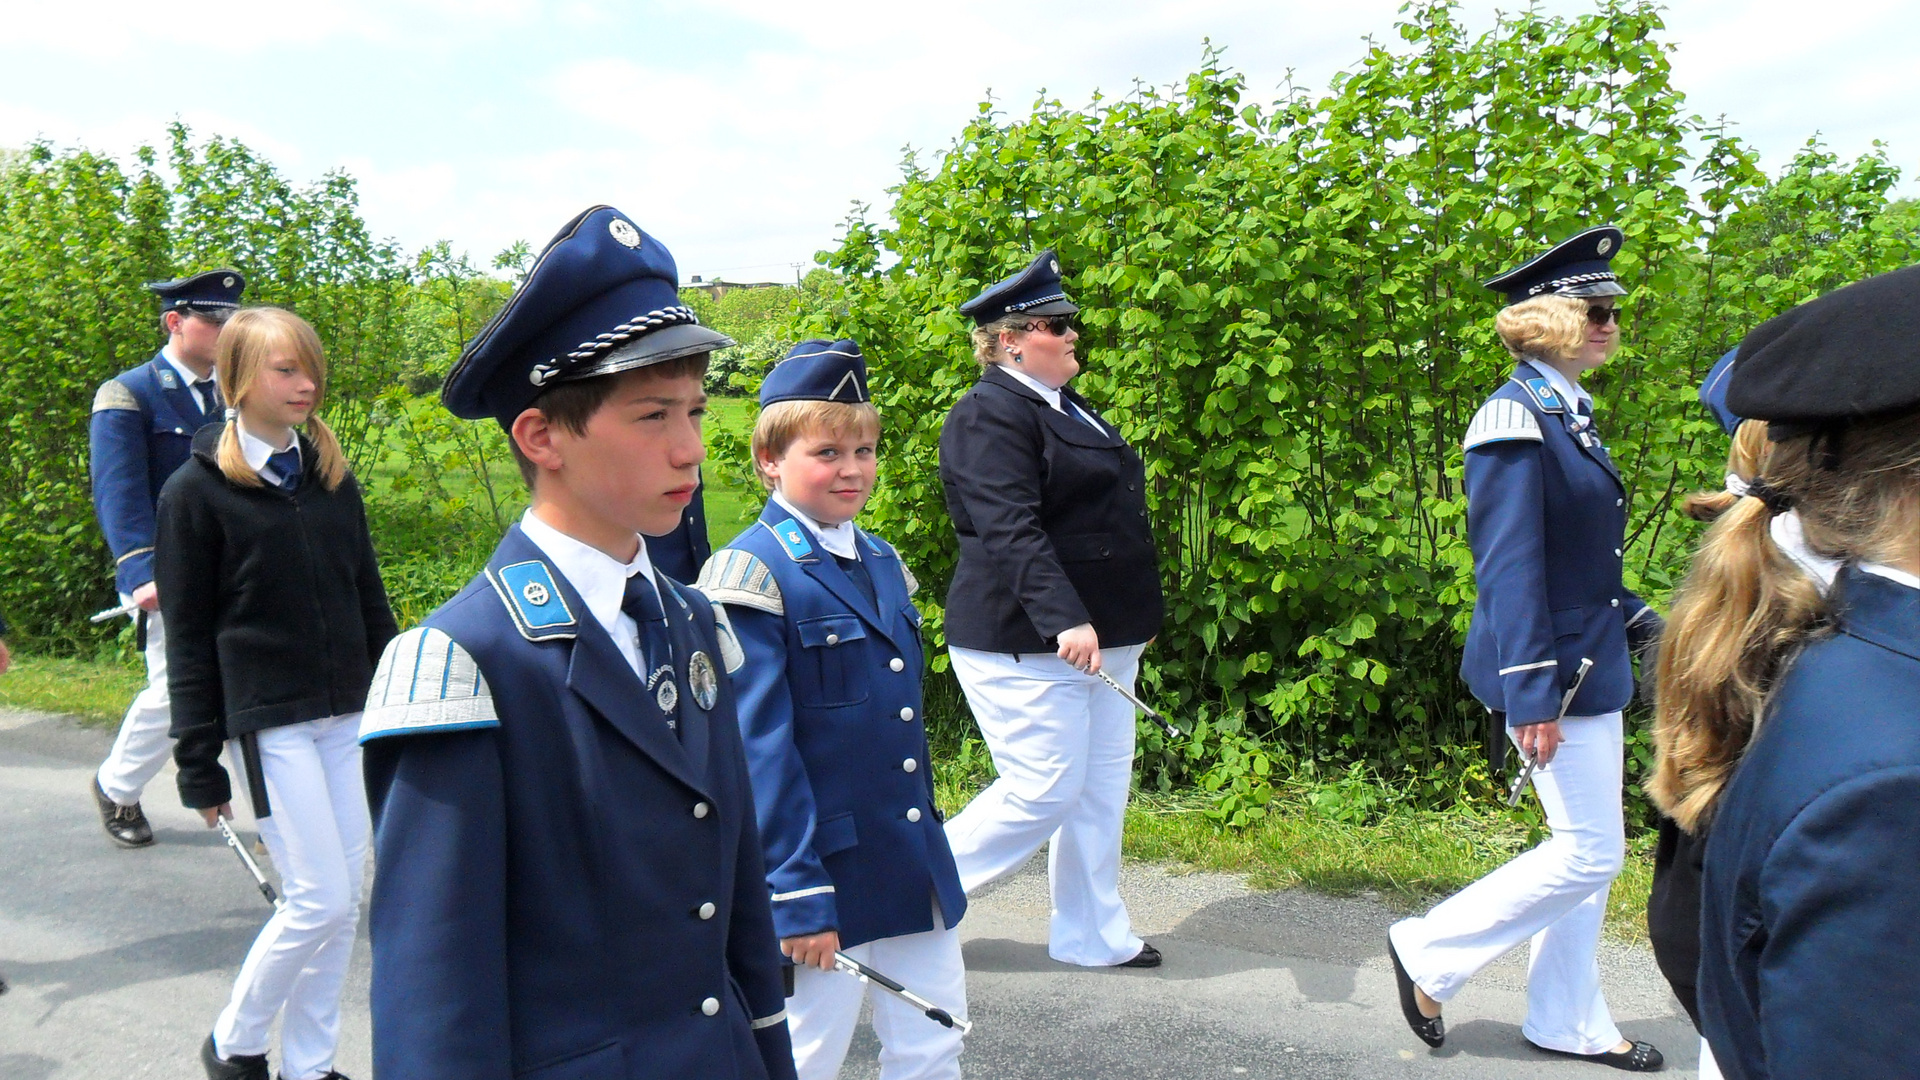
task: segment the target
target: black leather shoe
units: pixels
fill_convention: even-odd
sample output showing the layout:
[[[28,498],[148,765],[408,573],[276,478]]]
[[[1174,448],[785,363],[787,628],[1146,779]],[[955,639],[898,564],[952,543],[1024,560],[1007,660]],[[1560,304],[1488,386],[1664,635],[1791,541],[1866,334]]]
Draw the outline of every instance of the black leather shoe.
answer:
[[[1582,1054],[1551,1049],[1532,1044],[1535,1048],[1554,1055],[1594,1062],[1625,1071],[1642,1072],[1662,1071],[1664,1063],[1663,1054],[1650,1044],[1642,1041],[1633,1041],[1628,1051],[1610,1051],[1598,1054]]]
[[[268,1080],[269,1073],[266,1055],[238,1055],[224,1059],[218,1056],[213,1037],[210,1033],[201,1048],[200,1056],[209,1080]]]
[[[350,1080],[336,1071],[330,1070],[325,1074],[317,1079],[319,1080]],[[283,1074],[276,1074],[276,1080],[286,1080]]]
[[[1414,1034],[1429,1046],[1437,1048],[1443,1045],[1445,1036],[1443,1017],[1427,1017],[1420,1011],[1415,985],[1406,971],[1389,938],[1388,950],[1397,984],[1403,1015]]]
[[[104,794],[96,775],[91,782],[90,786],[106,832],[115,843],[123,847],[134,848],[151,845],[154,841],[152,830],[138,803],[126,807],[120,806]]]
[[[1156,968],[1162,964],[1162,954],[1151,944],[1143,943],[1141,950],[1133,957],[1114,966],[1126,968]]]

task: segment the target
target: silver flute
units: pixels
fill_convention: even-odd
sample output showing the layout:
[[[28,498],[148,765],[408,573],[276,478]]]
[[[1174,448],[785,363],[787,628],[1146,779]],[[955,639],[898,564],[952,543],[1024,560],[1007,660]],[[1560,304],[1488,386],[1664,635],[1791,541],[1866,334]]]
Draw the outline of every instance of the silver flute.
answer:
[[[284,907],[285,902],[268,881],[261,869],[246,847],[224,817],[216,816],[216,823],[226,842],[238,856],[262,894],[277,911]]]
[[[956,1029],[964,1035],[970,1033],[972,1025],[968,1020],[957,1017],[906,989],[902,984],[863,964],[840,951],[834,951],[834,969],[859,979],[877,985],[919,1009],[929,1018],[949,1028]]]
[[[1555,719],[1556,723],[1564,719],[1574,699],[1593,665],[1593,661],[1589,658],[1582,657],[1574,681],[1563,695],[1559,713]],[[1523,753],[1526,765],[1514,781],[1507,800],[1507,805],[1511,807],[1518,805],[1523,793],[1535,770],[1537,763],[1537,753],[1530,758]]]
[[[131,602],[119,607],[103,610],[94,614],[89,617],[89,623],[98,624],[120,616],[132,614],[139,610],[139,604]]]
[[[1182,733],[1156,710],[1149,706],[1103,670],[1094,673],[1096,677],[1103,681],[1161,727],[1170,739],[1178,739],[1183,737]]]

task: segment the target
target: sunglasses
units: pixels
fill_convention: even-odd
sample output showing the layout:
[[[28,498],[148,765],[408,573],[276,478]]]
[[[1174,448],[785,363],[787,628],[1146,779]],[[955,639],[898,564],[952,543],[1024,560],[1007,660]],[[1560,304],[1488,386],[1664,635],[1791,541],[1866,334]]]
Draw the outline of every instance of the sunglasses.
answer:
[[[1604,326],[1610,323],[1618,325],[1620,314],[1618,307],[1598,305],[1589,305],[1587,309],[1587,316],[1588,322],[1595,326]]]
[[[1032,332],[1044,327],[1051,334],[1058,337],[1063,337],[1074,328],[1074,317],[1070,314],[1061,314],[1042,317],[1037,317],[1035,321],[1027,323],[1027,331]]]
[[[190,307],[185,309],[188,314],[216,325],[223,325],[234,315],[235,309],[229,308],[202,308]]]

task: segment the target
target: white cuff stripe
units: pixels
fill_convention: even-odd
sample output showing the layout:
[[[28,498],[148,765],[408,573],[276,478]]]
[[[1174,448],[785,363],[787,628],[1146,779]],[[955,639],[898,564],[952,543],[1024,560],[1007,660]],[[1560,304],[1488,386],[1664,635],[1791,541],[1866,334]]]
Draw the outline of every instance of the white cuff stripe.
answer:
[[[783,1009],[777,1013],[767,1017],[752,1020],[750,1024],[751,1030],[760,1030],[786,1022],[788,1014],[787,1010]]]
[[[810,896],[835,893],[835,888],[831,885],[803,889],[782,893],[774,893],[771,897],[772,902],[781,902]]]
[[[1558,660],[1547,660],[1534,663],[1514,666],[1499,669],[1498,675],[1503,676],[1514,673],[1557,666]]]

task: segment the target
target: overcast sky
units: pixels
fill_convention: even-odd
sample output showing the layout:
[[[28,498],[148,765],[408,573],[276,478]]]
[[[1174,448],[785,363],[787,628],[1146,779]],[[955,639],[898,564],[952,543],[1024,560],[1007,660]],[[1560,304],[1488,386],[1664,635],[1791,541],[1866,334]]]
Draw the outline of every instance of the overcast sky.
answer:
[[[883,205],[904,148],[944,149],[987,91],[1018,112],[1041,90],[1076,105],[1095,90],[1124,93],[1136,78],[1166,84],[1193,69],[1209,36],[1264,96],[1287,74],[1315,90],[1363,56],[1368,33],[1389,41],[1400,0],[1072,0],[935,4],[782,0],[632,3],[523,0],[327,0],[303,4],[199,0],[189,5],[113,0],[0,0],[0,148],[40,138],[119,153],[162,138],[168,121],[243,139],[299,183],[341,167],[358,179],[369,227],[414,248],[444,238],[484,262],[516,238],[539,246],[578,209],[595,202],[615,203],[675,251],[682,274],[784,280],[830,242],[853,200]],[[1882,0],[1674,0],[1667,15],[1677,83],[1695,113],[1728,116],[1774,169],[1813,133],[1848,158],[1883,140],[1907,175],[1920,172],[1920,5]],[[1496,3],[1466,0],[1462,15],[1476,32],[1490,26]],[[1549,0],[1546,11],[1577,12],[1590,5]]]

